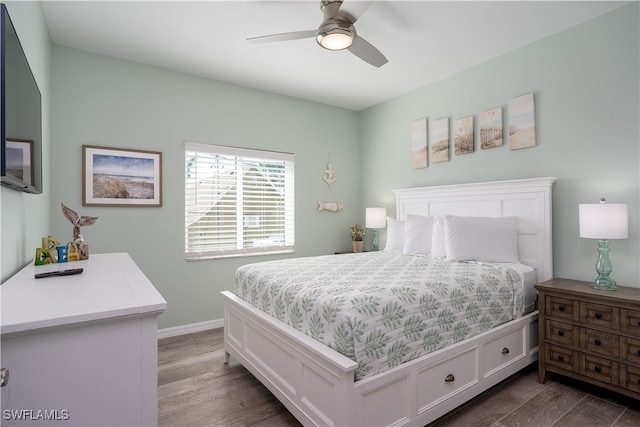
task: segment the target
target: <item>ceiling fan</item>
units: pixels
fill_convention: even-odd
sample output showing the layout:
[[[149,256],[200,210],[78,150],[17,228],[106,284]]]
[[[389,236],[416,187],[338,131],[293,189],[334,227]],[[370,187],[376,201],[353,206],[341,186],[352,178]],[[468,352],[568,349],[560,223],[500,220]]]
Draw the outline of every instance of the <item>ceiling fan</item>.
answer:
[[[318,44],[327,50],[341,50],[346,49],[364,61],[376,67],[380,67],[388,62],[387,58],[375,47],[356,33],[354,24],[369,6],[371,2],[358,2],[361,6],[365,3],[365,7],[360,7],[359,13],[350,13],[342,9],[343,0],[321,0],[320,7],[324,15],[323,21],[317,30],[310,30],[282,33],[249,38],[248,41],[255,43],[284,41],[315,37]]]

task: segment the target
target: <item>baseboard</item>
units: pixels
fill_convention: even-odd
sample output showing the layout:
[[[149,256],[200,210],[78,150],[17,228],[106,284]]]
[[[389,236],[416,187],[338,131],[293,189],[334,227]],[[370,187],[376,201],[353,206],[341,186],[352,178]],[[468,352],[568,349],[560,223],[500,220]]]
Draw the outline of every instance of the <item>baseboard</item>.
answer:
[[[202,322],[160,329],[158,331],[158,339],[166,338],[192,333],[199,332],[211,329],[217,329],[223,327],[224,319],[216,319],[213,320]]]

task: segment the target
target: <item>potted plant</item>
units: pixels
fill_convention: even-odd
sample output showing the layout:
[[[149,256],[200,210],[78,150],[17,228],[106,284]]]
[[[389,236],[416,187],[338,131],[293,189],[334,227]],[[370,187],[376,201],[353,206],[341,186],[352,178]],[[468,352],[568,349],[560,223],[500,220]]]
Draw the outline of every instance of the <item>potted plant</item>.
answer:
[[[363,252],[363,248],[364,238],[366,230],[364,226],[359,224],[356,224],[350,227],[350,233],[352,240],[353,248],[353,252]]]

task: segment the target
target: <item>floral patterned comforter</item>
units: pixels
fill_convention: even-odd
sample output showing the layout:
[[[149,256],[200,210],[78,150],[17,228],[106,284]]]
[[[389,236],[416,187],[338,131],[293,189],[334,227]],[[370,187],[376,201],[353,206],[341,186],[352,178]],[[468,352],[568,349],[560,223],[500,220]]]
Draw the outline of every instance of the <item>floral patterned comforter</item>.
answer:
[[[236,271],[235,291],[238,296],[256,307],[357,362],[356,380],[382,372],[428,353],[473,336],[521,316],[524,310],[523,276],[514,269],[484,263],[468,262],[449,262],[437,258],[380,251],[375,252],[288,259],[250,264],[241,267]]]

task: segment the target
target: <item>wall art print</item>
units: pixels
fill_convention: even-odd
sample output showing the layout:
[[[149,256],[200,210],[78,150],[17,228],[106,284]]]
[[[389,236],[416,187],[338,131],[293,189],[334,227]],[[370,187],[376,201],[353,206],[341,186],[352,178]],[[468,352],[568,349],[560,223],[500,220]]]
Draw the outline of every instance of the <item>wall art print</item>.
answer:
[[[434,121],[431,127],[431,156],[432,162],[444,162],[449,160],[449,147],[450,143],[449,130],[449,118],[442,118]]]
[[[509,112],[509,137],[511,150],[514,150],[536,146],[535,113],[534,97],[533,92],[525,95],[511,99],[508,106]]]
[[[158,207],[162,206],[162,152],[104,147],[83,145],[83,206],[129,206]]]
[[[474,151],[474,116],[469,116],[467,117],[456,120],[454,138],[454,149],[456,155],[471,153]]]
[[[5,160],[6,164],[6,174],[14,177],[31,185],[34,183],[34,171],[32,166],[34,162],[33,155],[34,157],[33,141],[20,139],[8,138],[6,140]]]
[[[427,118],[423,118],[413,121],[411,128],[412,152],[412,169],[419,169],[428,167],[427,138]]]
[[[492,109],[486,110],[480,113],[480,145],[482,149],[487,149],[502,146],[504,142],[503,139],[503,130],[502,107],[498,107]]]

